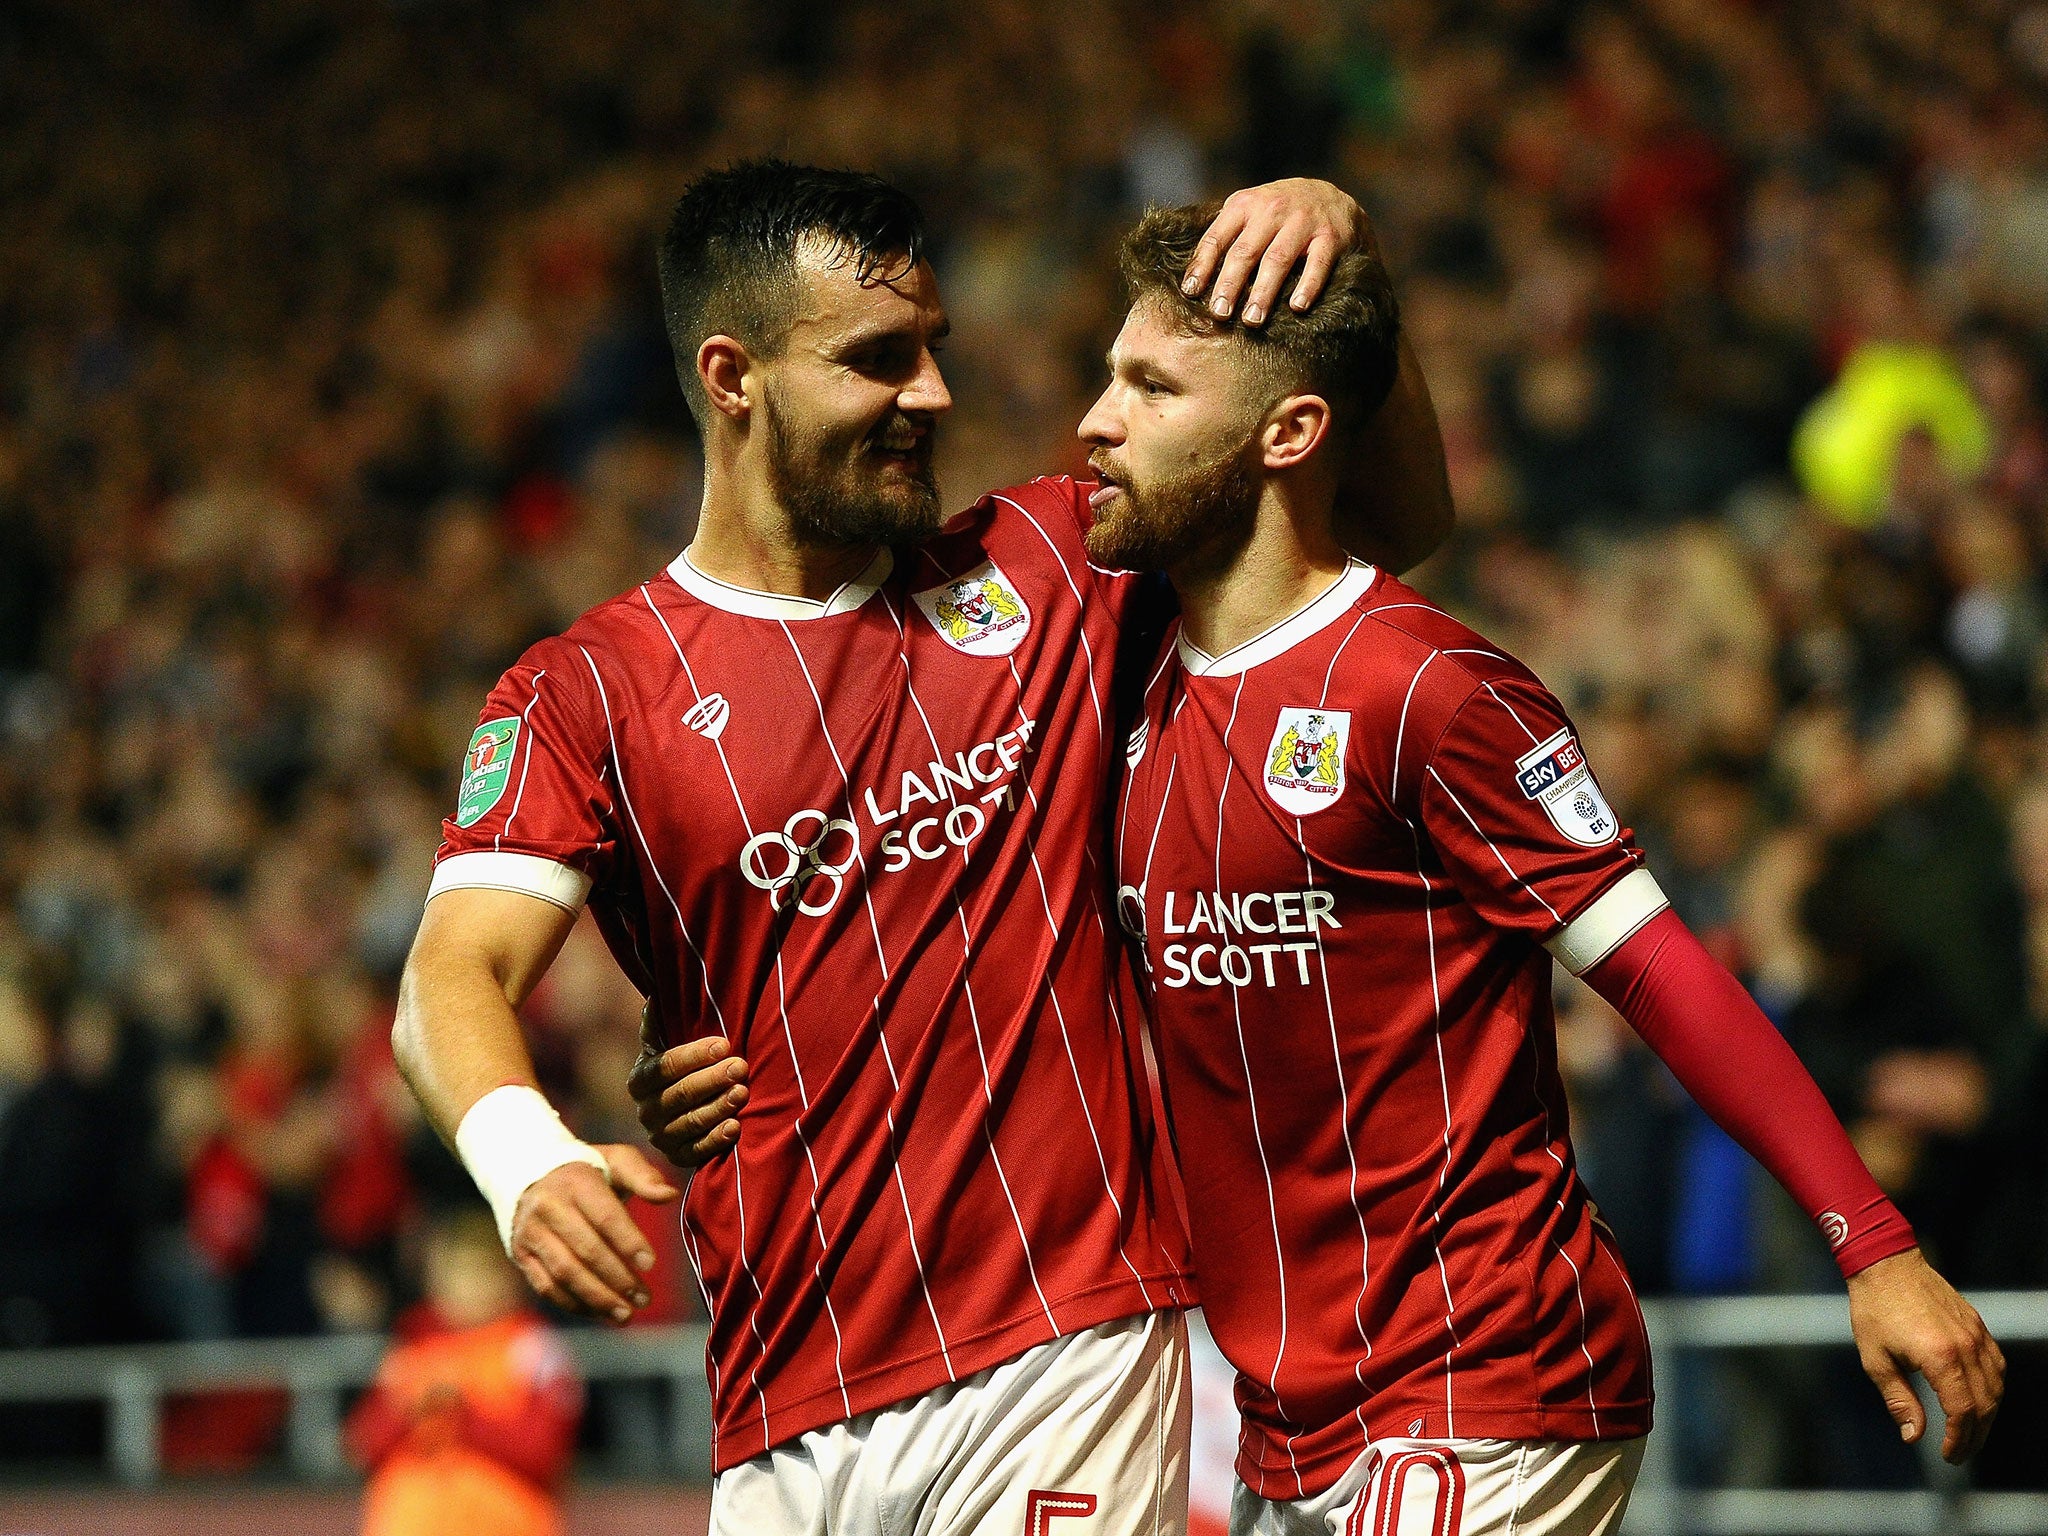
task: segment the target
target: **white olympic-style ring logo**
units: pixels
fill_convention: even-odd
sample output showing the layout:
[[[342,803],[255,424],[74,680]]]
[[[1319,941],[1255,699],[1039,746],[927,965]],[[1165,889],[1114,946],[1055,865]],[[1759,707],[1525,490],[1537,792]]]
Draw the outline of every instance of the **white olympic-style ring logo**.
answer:
[[[793,814],[781,830],[758,833],[743,846],[740,861],[742,875],[752,886],[769,892],[776,911],[784,911],[793,903],[801,914],[817,916],[832,910],[843,889],[846,875],[858,858],[858,831],[853,822],[808,807]],[[835,831],[846,834],[847,844],[844,857],[835,862],[825,858],[825,846]],[[805,892],[818,875],[831,880],[830,896],[814,905]],[[784,852],[787,862],[778,870],[767,863],[771,848]],[[800,837],[797,828],[812,823],[817,826],[815,835],[806,840]]]

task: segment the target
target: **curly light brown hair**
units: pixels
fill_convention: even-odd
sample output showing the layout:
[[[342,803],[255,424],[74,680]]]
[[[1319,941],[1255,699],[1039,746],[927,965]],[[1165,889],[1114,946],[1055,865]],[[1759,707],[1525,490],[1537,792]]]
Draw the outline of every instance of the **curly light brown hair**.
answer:
[[[1234,336],[1246,350],[1252,378],[1269,403],[1287,393],[1306,390],[1330,400],[1339,429],[1361,425],[1378,410],[1391,390],[1398,367],[1399,313],[1385,264],[1376,250],[1349,250],[1338,259],[1316,301],[1305,312],[1283,305],[1259,328],[1215,317],[1200,298],[1184,295],[1180,283],[1202,237],[1221,209],[1218,202],[1167,208],[1151,207],[1123,239],[1118,262],[1130,306],[1149,301],[1161,305],[1185,335]]]

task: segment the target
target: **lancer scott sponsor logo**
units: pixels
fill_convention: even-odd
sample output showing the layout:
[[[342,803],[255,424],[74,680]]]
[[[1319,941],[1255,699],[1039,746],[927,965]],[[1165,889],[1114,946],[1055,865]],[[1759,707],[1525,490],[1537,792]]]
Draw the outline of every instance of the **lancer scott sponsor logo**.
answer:
[[[1313,963],[1324,930],[1341,929],[1334,892],[1313,887],[1270,891],[1236,892],[1166,890],[1159,905],[1161,947],[1156,966],[1146,945],[1147,967],[1155,984],[1176,989],[1190,986],[1281,987],[1310,985],[1316,971]],[[1117,909],[1122,926],[1140,940],[1146,939],[1147,894],[1142,888],[1126,885],[1119,889]]]
[[[747,883],[767,892],[774,909],[818,917],[835,908],[857,865],[864,864],[870,877],[899,873],[921,863],[966,856],[980,842],[999,813],[1013,811],[1019,794],[1018,774],[1030,755],[1035,722],[1027,719],[1014,729],[916,769],[906,769],[890,785],[860,788],[855,794],[854,819],[807,807],[792,814],[782,829],[759,832],[743,846],[738,866]]]

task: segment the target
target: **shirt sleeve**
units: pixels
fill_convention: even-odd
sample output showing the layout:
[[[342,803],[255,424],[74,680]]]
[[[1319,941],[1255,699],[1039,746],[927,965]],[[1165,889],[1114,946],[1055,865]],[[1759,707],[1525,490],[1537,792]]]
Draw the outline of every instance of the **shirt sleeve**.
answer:
[[[611,796],[604,777],[609,738],[587,695],[587,674],[575,649],[554,641],[538,644],[502,677],[485,704],[465,752],[456,809],[445,821],[428,898],[463,887],[501,889],[530,894],[572,911],[580,910],[593,885],[609,873],[616,845]]]
[[[1035,550],[1043,550],[1048,543],[1076,591],[1104,603],[1120,625],[1144,580],[1139,574],[1096,565],[1089,557],[1086,541],[1095,519],[1089,499],[1099,482],[1058,475],[1044,476],[1025,484],[992,493],[992,500],[1018,508],[1035,527],[1029,538]]]
[[[1090,502],[1091,495],[1097,488],[1099,482],[1078,479],[1065,475],[1043,477],[1032,483],[1057,503],[1061,518],[1084,538],[1094,523],[1094,514]]]
[[[1482,681],[1458,707],[1423,764],[1417,802],[1424,827],[1450,878],[1469,902],[1492,924],[1548,940],[1642,866],[1642,854],[1606,800],[1581,750],[1576,730],[1552,694],[1531,679],[1505,678]],[[1644,892],[1655,903],[1642,912],[1614,913],[1602,902],[1603,919],[1645,921],[1665,904]],[[1633,927],[1626,924],[1611,940],[1618,943]]]

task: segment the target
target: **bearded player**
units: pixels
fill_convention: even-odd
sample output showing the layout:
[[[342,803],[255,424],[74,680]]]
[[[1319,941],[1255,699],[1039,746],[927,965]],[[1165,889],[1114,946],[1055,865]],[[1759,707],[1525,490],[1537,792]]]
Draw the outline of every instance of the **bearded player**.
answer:
[[[913,204],[875,178],[761,162],[702,177],[679,202],[660,251],[664,312],[707,464],[699,531],[668,569],[532,648],[485,706],[404,983],[395,1038],[408,1078],[491,1202],[509,1250],[541,1295],[616,1322],[631,1316],[651,1256],[607,1182],[658,1198],[673,1189],[632,1149],[577,1142],[538,1093],[514,1013],[588,903],[619,963],[650,998],[649,1034],[672,1068],[698,1043],[750,1058],[749,1135],[690,1183],[681,1222],[710,1309],[715,1532],[1050,1531],[1069,1518],[1092,1532],[1179,1530],[1185,1515],[1187,1240],[1170,1202],[1141,1065],[1116,1013],[1102,848],[1112,666],[1133,580],[1087,562],[1085,490],[1054,478],[994,494],[943,529],[931,469],[933,430],[950,401],[933,354],[946,329]],[[1216,304],[1266,308],[1298,262],[1297,305],[1363,225],[1349,199],[1318,182],[1243,194],[1212,247]],[[1443,526],[1424,475],[1420,547]]]
[[[1925,1370],[1949,1417],[1943,1453],[1958,1460],[1980,1445],[2002,1390],[2003,1359],[1974,1310],[1929,1267],[1798,1061],[1746,994],[1676,917],[1582,757],[1573,724],[1535,675],[1393,577],[1347,556],[1336,537],[1340,452],[1396,373],[1395,300],[1376,256],[1348,253],[1314,308],[1254,332],[1216,319],[1178,289],[1208,214],[1186,208],[1148,214],[1122,251],[1131,308],[1110,356],[1111,382],[1080,427],[1101,482],[1087,548],[1100,565],[1169,572],[1183,607],[1131,735],[1116,827],[1120,915],[1140,944],[1209,1328],[1238,1371],[1243,1428],[1233,1532],[1595,1533],[1616,1530],[1651,1420],[1649,1349],[1626,1273],[1573,1164],[1549,998],[1553,955],[1622,1013],[1713,1117],[1764,1164],[1818,1224],[1846,1277],[1861,1357],[1908,1441],[1925,1425],[1903,1372]]]

